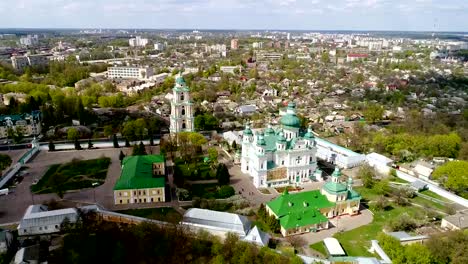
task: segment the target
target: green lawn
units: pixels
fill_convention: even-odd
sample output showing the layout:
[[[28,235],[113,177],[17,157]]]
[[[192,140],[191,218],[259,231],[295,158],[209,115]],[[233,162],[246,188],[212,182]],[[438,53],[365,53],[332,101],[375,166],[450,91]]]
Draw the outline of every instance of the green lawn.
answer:
[[[118,213],[119,213],[152,219],[174,223],[178,223],[182,218],[182,216],[176,211],[172,208],[170,207],[166,207],[164,208],[159,208],[137,209],[133,209],[118,211]]]
[[[31,186],[31,191],[37,194],[49,193],[61,191],[73,190],[98,186],[104,183],[110,163],[110,158],[99,158],[101,159],[83,160],[74,160],[68,163],[62,164],[56,164],[51,166],[37,184]]]
[[[208,199],[220,199],[229,198],[225,196],[224,196],[219,192],[220,186],[216,183],[210,183],[206,184],[194,184],[190,186],[189,191],[191,192],[191,196],[194,197],[198,197]]]
[[[391,202],[390,205],[385,211],[378,211],[371,205],[369,209],[374,215],[373,223],[345,232],[335,234],[334,237],[338,239],[348,255],[353,256],[372,256],[372,254],[367,251],[370,247],[370,240],[376,239],[378,233],[382,231],[385,225],[391,220],[396,218],[403,213],[407,213],[412,217],[418,219],[425,216],[428,211],[423,208],[409,205],[405,207],[399,206]],[[364,200],[371,201],[376,201],[379,195],[372,190],[362,187],[356,187],[355,190],[360,193]],[[433,208],[438,209],[433,203],[422,198],[418,197],[410,201],[418,204],[423,203]],[[310,246],[315,248],[320,246],[315,244]],[[424,202],[426,201],[431,203],[431,204]]]
[[[313,244],[310,245],[310,248],[315,250],[320,253],[321,253],[325,256],[327,256],[327,254],[323,241],[320,241],[320,242]]]
[[[187,164],[184,162],[180,160],[176,160],[176,166],[178,167],[182,174],[184,179],[193,181],[200,180],[207,180],[214,179],[216,176],[215,171],[211,169],[210,164],[211,163],[207,163],[202,160],[195,162]]]
[[[420,193],[431,197],[442,201],[449,202],[451,201],[447,199],[429,190],[424,190],[420,192]]]
[[[406,213],[415,218],[418,216],[425,214],[425,210],[421,208],[413,206],[402,207],[391,203],[391,209],[384,211],[378,211],[371,209],[374,214],[374,218],[372,223],[346,232],[335,234],[334,237],[338,239],[348,255],[353,256],[372,256],[372,254],[367,251],[370,247],[370,240],[376,239],[378,233],[382,231],[386,223],[404,213]]]
[[[437,210],[443,211],[447,206],[444,205],[424,198],[419,196],[416,196],[410,200],[413,204],[414,203],[421,205],[425,207],[430,208]]]
[[[363,187],[354,187],[353,189],[360,194],[365,201],[370,201],[374,200],[374,201],[378,199],[381,195],[377,194],[374,190]]]

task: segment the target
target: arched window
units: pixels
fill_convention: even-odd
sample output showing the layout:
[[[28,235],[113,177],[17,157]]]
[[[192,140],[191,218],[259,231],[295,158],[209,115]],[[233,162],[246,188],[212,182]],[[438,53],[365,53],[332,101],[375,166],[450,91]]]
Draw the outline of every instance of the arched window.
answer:
[[[180,96],[180,100],[183,101],[184,100],[184,96],[183,92]]]
[[[184,116],[185,116],[185,108],[186,107],[182,106],[181,115]]]
[[[182,129],[186,129],[186,123],[184,121],[182,124]]]

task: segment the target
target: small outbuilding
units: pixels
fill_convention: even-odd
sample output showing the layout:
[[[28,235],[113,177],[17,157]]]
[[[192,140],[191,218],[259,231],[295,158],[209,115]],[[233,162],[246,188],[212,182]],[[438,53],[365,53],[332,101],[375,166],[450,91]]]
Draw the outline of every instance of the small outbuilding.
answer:
[[[345,256],[346,254],[339,242],[336,238],[334,238],[328,237],[323,240],[325,247],[330,256]]]

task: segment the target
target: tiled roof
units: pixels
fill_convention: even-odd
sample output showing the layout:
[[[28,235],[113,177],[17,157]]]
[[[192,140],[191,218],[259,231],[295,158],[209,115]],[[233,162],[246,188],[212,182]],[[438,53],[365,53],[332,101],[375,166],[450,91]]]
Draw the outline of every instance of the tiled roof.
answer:
[[[165,160],[163,155],[145,155],[143,156],[131,156],[124,158],[123,162],[121,175],[114,187],[114,190],[140,189],[149,188],[157,188],[165,186],[165,177],[153,177],[153,172],[152,163],[161,163]]]

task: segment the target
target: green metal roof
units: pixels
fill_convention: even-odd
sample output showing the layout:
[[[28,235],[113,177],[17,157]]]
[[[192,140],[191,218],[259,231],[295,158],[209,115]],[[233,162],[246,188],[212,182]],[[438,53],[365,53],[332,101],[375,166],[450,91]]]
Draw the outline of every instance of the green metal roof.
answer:
[[[186,83],[182,75],[178,75],[180,76],[177,76],[175,81],[177,85],[178,84],[185,86],[186,84]]]
[[[329,182],[327,182],[323,187],[327,192],[333,194],[345,192],[348,190],[346,185],[344,185],[344,184],[331,181]]]
[[[304,138],[309,139],[314,139],[315,137],[313,133],[311,128],[309,127],[307,130],[307,132],[304,136]]]
[[[293,194],[290,194],[286,192],[281,195],[272,201],[268,202],[267,205],[278,217],[282,217],[291,213],[300,213],[312,209],[316,209],[333,207],[335,204],[327,199],[326,196],[321,194],[319,190],[312,190],[314,191],[301,192]]]
[[[361,197],[360,194],[353,190],[349,190],[347,197],[347,200],[359,200],[363,197]]]
[[[299,118],[294,114],[285,114],[280,120],[280,122],[283,126],[296,128],[300,128],[300,123],[301,123]]]
[[[328,221],[327,217],[321,214],[319,210],[315,209],[309,209],[309,210],[301,212],[294,212],[280,218],[280,224],[283,228],[287,229],[305,226],[316,224],[323,223]]]
[[[300,120],[297,116],[295,111],[296,105],[294,102],[290,102],[288,105],[287,109],[287,113],[280,119],[280,122],[283,126],[295,128],[300,128],[300,124],[301,124]]]
[[[268,135],[274,135],[275,133],[275,132],[271,126],[267,127],[267,129],[265,130],[265,134]]]
[[[165,187],[165,177],[154,177],[153,174],[152,164],[164,162],[165,159],[163,155],[145,155],[143,156],[131,156],[124,158],[123,162],[121,175],[114,187],[114,190],[139,189]]]
[[[247,125],[244,130],[243,133],[245,135],[253,135],[252,130],[251,131],[250,126]]]

